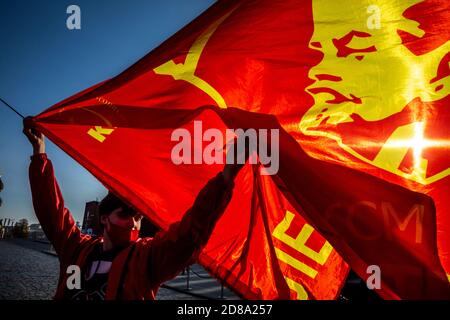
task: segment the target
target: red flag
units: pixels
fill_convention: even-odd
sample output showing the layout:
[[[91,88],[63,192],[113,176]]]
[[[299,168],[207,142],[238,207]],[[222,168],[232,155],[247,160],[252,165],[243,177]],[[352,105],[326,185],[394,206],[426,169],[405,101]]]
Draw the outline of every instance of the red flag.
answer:
[[[220,1],[183,29],[117,77],[99,84],[53,106],[36,117],[36,121],[45,134],[111,189],[124,197],[162,227],[179,219],[207,179],[222,169],[221,165],[191,164],[175,165],[171,160],[173,130],[182,126],[195,136],[193,120],[201,120],[204,128],[280,128],[280,169],[273,178],[259,176],[259,169],[248,167],[238,178],[234,197],[200,258],[202,264],[245,298],[336,298],[347,271],[346,265],[329,245],[333,246],[363,279],[368,279],[367,266],[378,265],[381,271],[381,287],[378,291],[384,298],[448,298],[450,289],[445,270],[450,271],[449,217],[445,213],[448,206],[449,170],[445,165],[448,154],[448,128],[443,125],[449,116],[442,106],[448,98],[448,51],[449,44],[448,5],[433,0],[417,5],[412,1],[375,1],[346,4],[323,1]]]

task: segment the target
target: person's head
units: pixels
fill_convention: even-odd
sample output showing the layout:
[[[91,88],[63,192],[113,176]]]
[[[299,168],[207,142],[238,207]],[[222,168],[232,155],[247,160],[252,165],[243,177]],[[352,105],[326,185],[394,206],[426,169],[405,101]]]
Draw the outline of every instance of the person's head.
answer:
[[[129,243],[137,240],[139,231],[141,227],[141,223],[142,215],[140,214],[134,209],[128,205],[115,195],[112,193],[108,193],[101,201],[98,208],[99,214],[100,224],[103,230],[104,239],[109,239],[114,246],[123,247],[128,245]]]

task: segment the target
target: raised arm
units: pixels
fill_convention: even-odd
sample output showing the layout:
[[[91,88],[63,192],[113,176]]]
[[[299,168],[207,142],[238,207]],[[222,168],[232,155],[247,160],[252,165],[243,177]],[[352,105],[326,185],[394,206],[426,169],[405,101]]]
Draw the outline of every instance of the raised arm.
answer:
[[[158,285],[174,277],[187,266],[194,262],[200,252],[206,244],[213,230],[216,223],[222,215],[231,199],[234,182],[234,178],[243,165],[226,165],[223,173],[221,172],[207,183],[199,193],[192,207],[186,212],[181,221],[171,225],[167,231],[162,231],[156,234],[151,244],[151,251],[149,257],[149,271],[150,281],[153,287]]]
[[[71,260],[73,254],[84,240],[88,240],[89,236],[82,235],[75,223],[68,209],[64,207],[64,200],[57,182],[55,178],[52,164],[45,152],[45,143],[43,134],[33,128],[32,124],[28,117],[24,122],[24,134],[26,135],[33,147],[33,152],[29,169],[29,177],[34,209],[37,217],[47,237],[54,247],[59,257],[61,262],[66,262]]]

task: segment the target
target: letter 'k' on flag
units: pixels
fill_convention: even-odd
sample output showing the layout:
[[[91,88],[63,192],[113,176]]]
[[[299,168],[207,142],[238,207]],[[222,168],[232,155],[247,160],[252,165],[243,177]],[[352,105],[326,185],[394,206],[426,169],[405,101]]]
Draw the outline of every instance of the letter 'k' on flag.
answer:
[[[201,264],[241,297],[251,299],[336,299],[351,267],[363,280],[369,279],[368,266],[380,267],[381,287],[375,291],[385,299],[450,299],[450,227],[449,108],[449,93],[450,3],[445,1],[331,0],[294,1],[249,0],[245,1],[219,1],[184,28],[122,73],[56,104],[35,117],[36,124],[48,137],[100,180],[105,186],[125,199],[163,229],[178,220],[191,205],[202,186],[223,168],[223,164],[206,164],[200,160],[176,165],[171,159],[172,148],[178,143],[170,138],[174,129],[185,128],[194,139],[195,121],[201,121],[203,129],[279,129],[279,170],[272,176],[261,174],[264,166],[247,164],[237,178],[233,198],[199,258]],[[202,151],[207,142],[194,146]]]

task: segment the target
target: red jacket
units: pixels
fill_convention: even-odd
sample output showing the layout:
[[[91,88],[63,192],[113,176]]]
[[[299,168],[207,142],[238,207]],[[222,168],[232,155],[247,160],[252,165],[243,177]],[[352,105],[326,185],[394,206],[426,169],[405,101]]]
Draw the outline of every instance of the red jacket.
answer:
[[[113,261],[109,274],[106,295],[106,299],[154,299],[160,285],[166,281],[173,278],[183,269],[194,262],[201,250],[205,246],[214,227],[230,200],[234,184],[227,184],[220,172],[215,178],[211,179],[198,195],[193,205],[187,212],[180,221],[171,225],[168,230],[160,231],[152,238],[141,238],[136,243],[121,251]],[[102,239],[82,234],[76,226],[68,209],[64,207],[64,201],[54,174],[53,166],[46,154],[32,155],[29,174],[34,209],[37,216],[47,237],[53,245],[59,258],[60,264],[60,274],[55,299],[63,299],[66,286],[67,274],[66,270],[69,265],[78,265],[83,271],[88,255]]]

